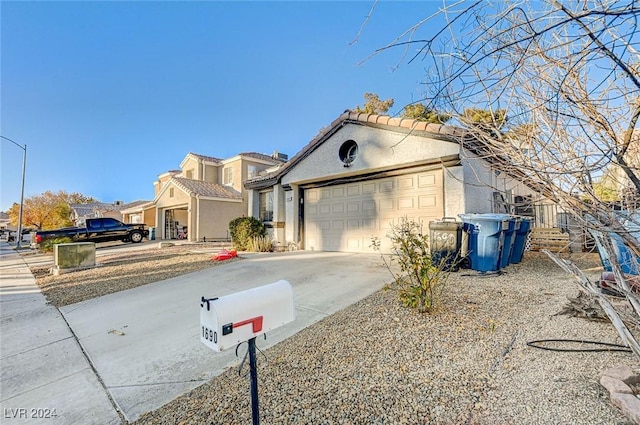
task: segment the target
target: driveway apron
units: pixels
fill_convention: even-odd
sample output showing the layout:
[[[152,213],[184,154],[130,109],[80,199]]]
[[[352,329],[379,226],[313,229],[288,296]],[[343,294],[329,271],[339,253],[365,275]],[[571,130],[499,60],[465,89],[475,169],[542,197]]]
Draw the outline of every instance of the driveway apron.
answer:
[[[200,299],[220,296],[285,279],[292,284],[294,291],[296,318],[293,322],[269,333],[266,340],[259,339],[258,346],[265,349],[318,321],[381,289],[388,276],[377,255],[300,251],[290,253],[268,254],[246,254],[244,259],[197,272],[71,305],[60,309],[98,373],[109,393],[127,420],[132,421],[207,381],[240,362],[233,350],[217,353],[205,347],[199,340]]]

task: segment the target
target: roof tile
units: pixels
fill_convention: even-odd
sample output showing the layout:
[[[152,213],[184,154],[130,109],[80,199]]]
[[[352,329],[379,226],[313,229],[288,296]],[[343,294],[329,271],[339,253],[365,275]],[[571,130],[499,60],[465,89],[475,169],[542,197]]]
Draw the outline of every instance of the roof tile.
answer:
[[[179,177],[174,177],[169,181],[173,181],[178,186],[193,195],[197,195],[214,198],[235,199],[242,199],[241,193],[230,187],[203,181],[183,178]]]

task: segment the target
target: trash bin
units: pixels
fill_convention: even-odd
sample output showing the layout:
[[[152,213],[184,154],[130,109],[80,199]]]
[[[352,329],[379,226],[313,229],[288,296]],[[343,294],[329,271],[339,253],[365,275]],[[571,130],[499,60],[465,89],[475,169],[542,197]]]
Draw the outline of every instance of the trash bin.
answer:
[[[520,224],[519,229],[515,231],[515,235],[513,244],[509,258],[509,263],[512,264],[520,263],[523,257],[526,245],[527,238],[530,231],[531,225],[531,218],[527,217],[520,217]]]
[[[504,242],[500,258],[500,268],[504,268],[510,264],[511,252],[512,254],[516,234],[520,227],[521,221],[520,217],[514,216],[509,216],[509,224],[508,228],[504,232]]]
[[[149,227],[149,234],[148,239],[151,240],[155,240],[156,238],[156,227]]]
[[[482,272],[493,271],[498,271],[500,267],[500,257],[504,241],[504,230],[508,229],[509,223],[509,216],[504,214],[460,214],[459,216],[463,222],[463,229],[469,234],[468,247],[468,253],[471,265],[471,269]]]
[[[430,236],[429,241],[432,263],[444,270],[451,271],[456,271],[459,269],[463,222],[457,222],[455,218],[444,217],[441,221],[431,221],[429,224]]]
[[[636,275],[640,274],[637,264],[638,264],[638,259],[633,253],[625,244],[623,240],[618,234],[611,232],[605,234],[602,232],[592,229],[588,230],[594,238],[604,270],[609,272],[613,271],[609,252],[605,247],[601,239],[606,235],[610,237],[610,243],[622,273],[632,275]]]

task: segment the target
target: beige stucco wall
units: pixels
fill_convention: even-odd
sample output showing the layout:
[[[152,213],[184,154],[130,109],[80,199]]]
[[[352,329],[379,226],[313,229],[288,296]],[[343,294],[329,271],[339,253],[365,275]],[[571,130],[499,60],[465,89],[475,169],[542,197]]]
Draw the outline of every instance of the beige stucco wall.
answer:
[[[193,156],[189,155],[181,165],[182,175],[185,178],[189,178],[197,180],[201,180],[202,171],[199,165],[199,161]],[[191,172],[191,177],[187,177],[189,172]]]
[[[149,207],[143,211],[143,223],[147,225],[148,226],[156,226],[156,216],[155,207]]]
[[[331,177],[350,176],[383,169],[394,168],[404,165],[413,164],[431,159],[458,154],[460,146],[456,143],[433,139],[351,124],[347,124],[339,130],[320,146],[308,157],[301,161],[281,179],[283,184],[302,183],[324,179]],[[349,168],[345,167],[339,158],[338,154],[340,146],[347,140],[354,140],[358,145],[358,155]]]
[[[502,172],[499,172],[494,169],[485,161],[479,158],[475,155],[465,151],[462,156],[463,175],[464,187],[464,212],[471,213],[484,213],[493,212],[493,192],[497,191],[505,195],[508,190],[513,196],[533,195],[534,199],[539,199],[540,195],[535,193],[533,190],[520,181],[512,178]]]
[[[198,201],[199,205],[198,209],[199,213],[198,217],[194,217],[195,223],[197,223],[195,227],[189,229],[190,237],[197,238],[197,240],[202,240],[204,236],[208,239],[224,239],[228,237],[228,225],[231,220],[246,214],[246,204],[241,202],[214,200],[201,200]]]
[[[224,184],[224,169],[228,168],[232,168],[232,184],[229,186],[240,192],[244,192],[243,185],[243,177],[246,176],[246,170],[244,170],[244,176],[243,173],[243,164],[243,160],[238,157],[238,159],[233,161],[227,162],[220,166],[218,176],[220,184]]]

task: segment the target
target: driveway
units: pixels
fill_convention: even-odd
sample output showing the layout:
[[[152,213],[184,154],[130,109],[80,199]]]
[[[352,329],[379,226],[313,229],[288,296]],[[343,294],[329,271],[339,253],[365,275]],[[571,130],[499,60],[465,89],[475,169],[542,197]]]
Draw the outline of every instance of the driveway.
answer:
[[[60,309],[112,398],[128,421],[133,421],[146,412],[154,410],[182,394],[220,374],[226,369],[240,363],[233,350],[217,353],[205,347],[199,340],[200,299],[224,295],[285,279],[293,285],[297,318],[293,322],[268,334],[266,340],[258,339],[258,348],[265,349],[380,289],[389,277],[378,255],[300,251],[291,253],[267,254],[247,254],[243,260],[64,307]]]

